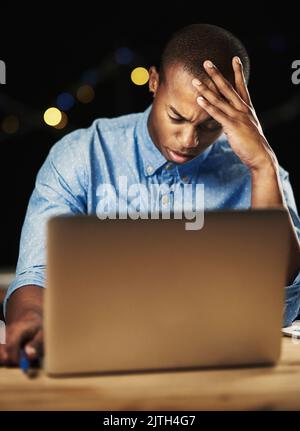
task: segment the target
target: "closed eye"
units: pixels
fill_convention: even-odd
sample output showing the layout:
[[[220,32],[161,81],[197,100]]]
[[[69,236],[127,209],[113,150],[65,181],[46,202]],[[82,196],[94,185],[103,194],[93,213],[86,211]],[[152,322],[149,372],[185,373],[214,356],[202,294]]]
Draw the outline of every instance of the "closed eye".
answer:
[[[181,123],[185,121],[184,119],[179,118],[175,118],[169,115],[168,115],[172,122],[177,123]]]
[[[203,124],[199,124],[197,127],[198,130],[208,131],[209,132],[213,132],[218,130],[222,127],[221,124],[220,124],[214,120]],[[186,120],[182,118],[176,118],[168,114],[168,116],[172,122],[177,124],[180,123],[184,123]]]

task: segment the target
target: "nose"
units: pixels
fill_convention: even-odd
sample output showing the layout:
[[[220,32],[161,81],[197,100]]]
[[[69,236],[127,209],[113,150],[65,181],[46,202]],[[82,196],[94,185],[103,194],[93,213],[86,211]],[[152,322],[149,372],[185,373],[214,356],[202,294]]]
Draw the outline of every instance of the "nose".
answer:
[[[182,150],[186,150],[190,149],[195,148],[198,146],[198,141],[197,136],[194,129],[189,127],[185,128],[186,129],[181,130],[180,134],[177,139],[179,143]]]

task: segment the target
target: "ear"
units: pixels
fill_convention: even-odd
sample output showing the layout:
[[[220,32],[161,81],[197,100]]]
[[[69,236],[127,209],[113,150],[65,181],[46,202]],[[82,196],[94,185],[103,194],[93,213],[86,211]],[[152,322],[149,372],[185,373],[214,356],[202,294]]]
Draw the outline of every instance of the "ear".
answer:
[[[155,66],[151,66],[149,70],[149,91],[153,93],[153,97],[155,97],[159,84],[159,75],[157,71]]]

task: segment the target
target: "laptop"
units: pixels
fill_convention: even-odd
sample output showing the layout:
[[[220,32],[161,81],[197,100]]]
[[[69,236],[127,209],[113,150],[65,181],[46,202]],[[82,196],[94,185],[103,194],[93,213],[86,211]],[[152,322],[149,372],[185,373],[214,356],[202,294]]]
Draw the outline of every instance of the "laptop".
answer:
[[[49,377],[93,373],[137,372],[155,370],[259,365],[275,365],[280,356],[284,302],[284,287],[286,283],[289,251],[288,214],[284,209],[258,209],[254,210],[206,211],[202,229],[186,230],[185,219],[100,219],[95,216],[57,216],[49,220],[47,238],[47,288],[45,294],[45,369]]]

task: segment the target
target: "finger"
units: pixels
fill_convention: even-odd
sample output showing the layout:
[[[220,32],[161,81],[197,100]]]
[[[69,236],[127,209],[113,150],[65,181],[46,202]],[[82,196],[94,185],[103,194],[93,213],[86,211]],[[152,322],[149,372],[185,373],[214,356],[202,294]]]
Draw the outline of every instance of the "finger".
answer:
[[[215,106],[227,115],[233,117],[235,117],[237,112],[236,109],[225,100],[220,97],[205,84],[197,79],[193,79],[192,82],[193,86],[199,91],[200,95],[204,97],[209,103]]]
[[[5,348],[5,351],[8,357],[7,363],[13,365],[17,365],[19,361],[21,347],[35,335],[39,329],[39,327],[33,326],[27,325],[29,326],[24,326],[24,322],[19,323],[8,325],[7,330],[7,336]]]
[[[43,353],[43,332],[41,328],[35,335],[32,340],[25,344],[24,349],[26,354],[30,360],[33,360],[42,357]]]
[[[228,126],[230,124],[230,120],[228,116],[223,112],[215,106],[209,103],[209,101],[205,100],[203,96],[199,96],[197,99],[197,103],[208,112],[211,116],[213,118],[218,122],[224,127]]]
[[[243,66],[241,61],[239,57],[235,57],[232,59],[233,71],[234,69],[235,82],[235,86],[238,93],[241,98],[247,105],[251,106],[252,104],[249,92],[247,86],[243,71]]]
[[[244,102],[228,80],[224,78],[224,77],[215,65],[211,61],[207,60],[203,63],[206,71],[212,80],[215,84],[219,91],[235,108],[239,110],[243,110],[244,106]]]

